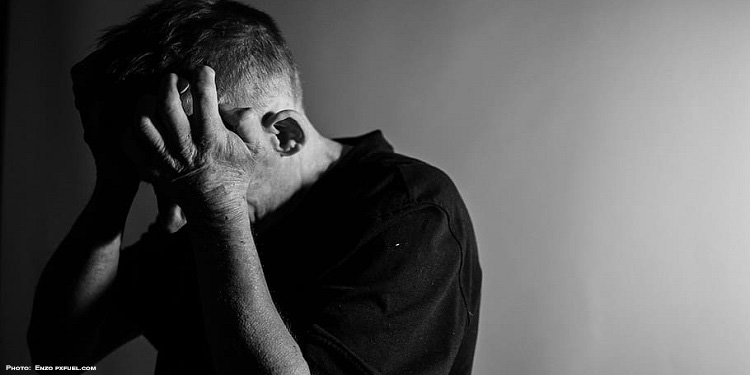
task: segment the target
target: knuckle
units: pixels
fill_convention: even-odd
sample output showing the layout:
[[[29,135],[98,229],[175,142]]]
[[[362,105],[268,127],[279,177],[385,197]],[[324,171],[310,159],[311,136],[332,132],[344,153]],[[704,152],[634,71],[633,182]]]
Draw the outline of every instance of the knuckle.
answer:
[[[215,89],[209,82],[211,81],[203,81],[198,87],[198,93],[197,93],[204,101],[209,100],[215,95]]]
[[[189,149],[192,145],[192,138],[190,134],[191,133],[185,133],[180,135],[179,135],[177,139],[178,144],[182,146],[185,149]]]
[[[181,107],[177,107],[167,100],[166,99],[163,103],[162,111],[169,119],[174,121],[174,119],[178,117],[180,114]]]
[[[201,128],[205,128],[206,126],[211,124],[214,120],[210,112],[204,112],[200,112],[199,113],[196,119],[198,123],[196,125],[200,126]],[[207,134],[204,138],[209,136],[209,134]]]
[[[181,160],[188,163],[194,159],[196,153],[195,148],[192,144],[191,140],[183,138],[178,141],[180,145],[180,151],[179,155]]]
[[[193,147],[193,148],[189,149],[187,153],[187,157],[191,164],[196,165],[196,164],[200,164],[204,162],[204,158],[203,157],[198,151],[198,150]]]
[[[197,85],[196,89],[198,95],[204,97],[215,94],[215,71],[211,68],[207,66],[203,66],[198,69],[196,76],[197,76]]]

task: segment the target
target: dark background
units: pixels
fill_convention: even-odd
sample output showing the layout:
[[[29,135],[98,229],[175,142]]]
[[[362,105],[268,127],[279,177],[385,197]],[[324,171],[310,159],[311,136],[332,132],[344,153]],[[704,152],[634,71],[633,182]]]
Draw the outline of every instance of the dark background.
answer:
[[[400,152],[422,158],[444,169],[455,180],[474,219],[485,273],[480,335],[474,371],[478,374],[737,374],[750,372],[750,122],[750,3],[745,1],[651,0],[535,0],[301,1],[254,1],[277,19],[302,67],[306,106],[311,119],[326,136],[349,136],[380,127]],[[0,332],[1,365],[30,365],[25,339],[33,289],[41,269],[86,202],[92,188],[94,171],[73,104],[68,69],[89,52],[101,28],[124,21],[146,2],[142,1],[64,1],[9,0],[8,48],[3,122]],[[98,374],[151,374],[155,353],[140,339],[98,365]],[[128,224],[127,241],[133,241],[154,215],[152,195],[144,188]]]

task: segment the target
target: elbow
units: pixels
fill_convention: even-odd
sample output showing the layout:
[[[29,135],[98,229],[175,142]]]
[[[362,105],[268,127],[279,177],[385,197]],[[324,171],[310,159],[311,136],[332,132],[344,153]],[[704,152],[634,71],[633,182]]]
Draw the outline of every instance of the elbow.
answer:
[[[57,353],[53,348],[53,344],[51,339],[43,334],[43,330],[38,327],[38,324],[34,324],[33,320],[27,331],[26,339],[32,363],[36,365],[42,365],[53,364],[61,360],[60,353]]]
[[[45,347],[44,343],[44,339],[41,335],[37,326],[32,322],[27,330],[26,339],[31,359],[33,364],[38,364],[51,363],[51,354],[49,348]]]

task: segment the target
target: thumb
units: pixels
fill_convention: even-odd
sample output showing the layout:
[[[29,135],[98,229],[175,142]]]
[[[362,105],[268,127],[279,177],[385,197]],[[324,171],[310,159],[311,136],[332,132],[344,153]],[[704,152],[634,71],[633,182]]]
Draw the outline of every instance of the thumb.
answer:
[[[153,187],[157,201],[158,213],[157,220],[160,226],[168,232],[173,233],[180,229],[187,221],[182,210],[161,186],[155,184]]]

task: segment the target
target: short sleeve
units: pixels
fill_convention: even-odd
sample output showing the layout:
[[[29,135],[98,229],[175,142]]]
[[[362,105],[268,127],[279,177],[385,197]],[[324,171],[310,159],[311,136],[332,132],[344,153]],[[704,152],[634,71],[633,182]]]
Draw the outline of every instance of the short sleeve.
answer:
[[[313,373],[318,374],[448,374],[461,347],[471,318],[462,283],[462,264],[464,256],[460,238],[456,238],[447,212],[436,205],[425,205],[385,219],[376,234],[322,282],[320,308],[315,310],[311,325],[298,341]]]

